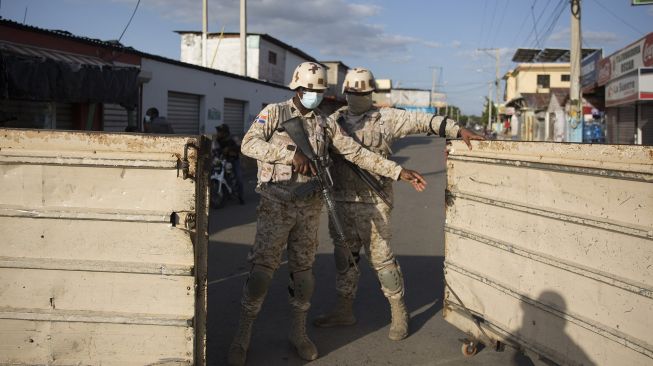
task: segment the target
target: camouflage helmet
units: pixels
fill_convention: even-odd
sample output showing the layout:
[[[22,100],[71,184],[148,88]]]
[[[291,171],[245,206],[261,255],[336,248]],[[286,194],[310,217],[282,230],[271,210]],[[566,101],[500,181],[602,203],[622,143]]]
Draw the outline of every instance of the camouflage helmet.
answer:
[[[342,93],[351,92],[356,92],[361,93],[374,91],[376,87],[375,79],[372,73],[368,69],[364,68],[357,67],[349,70],[346,75],[343,84]]]
[[[327,76],[325,68],[321,64],[313,62],[305,62],[298,65],[295,70],[289,85],[290,89],[294,90],[300,87],[317,90],[323,90],[327,89]]]

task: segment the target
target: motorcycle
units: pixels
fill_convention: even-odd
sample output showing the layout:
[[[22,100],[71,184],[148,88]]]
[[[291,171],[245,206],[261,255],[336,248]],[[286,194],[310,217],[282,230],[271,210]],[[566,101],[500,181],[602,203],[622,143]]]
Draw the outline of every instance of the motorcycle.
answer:
[[[221,155],[216,155],[213,159],[210,180],[210,204],[212,208],[219,208],[223,207],[227,199],[232,198],[236,198],[241,204],[244,202],[241,196],[241,191],[240,183],[237,178],[234,170],[233,163],[223,156]]]

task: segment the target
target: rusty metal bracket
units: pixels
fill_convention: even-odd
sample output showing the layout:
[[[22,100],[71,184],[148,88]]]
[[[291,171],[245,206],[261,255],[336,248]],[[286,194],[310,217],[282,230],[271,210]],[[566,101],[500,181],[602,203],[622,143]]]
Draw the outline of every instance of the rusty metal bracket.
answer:
[[[196,177],[190,174],[190,164],[188,160],[188,148],[192,148],[199,152],[199,147],[191,142],[189,142],[184,145],[184,155],[183,159],[179,159],[177,163],[177,169],[182,171],[184,181],[189,178],[194,180]]]

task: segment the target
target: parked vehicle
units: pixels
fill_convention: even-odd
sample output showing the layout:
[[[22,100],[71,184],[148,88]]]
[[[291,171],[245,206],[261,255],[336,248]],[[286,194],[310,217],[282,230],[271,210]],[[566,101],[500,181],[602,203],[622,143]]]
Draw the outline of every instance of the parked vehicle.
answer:
[[[236,198],[241,204],[243,203],[242,190],[241,184],[237,178],[235,170],[232,161],[231,161],[222,155],[216,155],[213,159],[210,181],[210,203],[212,208],[218,208],[223,207],[226,201],[231,198]]]

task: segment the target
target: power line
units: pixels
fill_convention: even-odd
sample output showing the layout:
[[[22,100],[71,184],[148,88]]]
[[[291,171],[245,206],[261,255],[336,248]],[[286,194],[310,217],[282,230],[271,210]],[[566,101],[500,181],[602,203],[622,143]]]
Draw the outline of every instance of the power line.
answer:
[[[550,24],[546,28],[543,34],[543,42],[546,42],[550,36],[553,30],[557,24],[565,8],[565,4],[566,0],[560,0],[556,9],[555,7],[548,22]],[[557,9],[557,15],[554,15]]]
[[[130,18],[127,24],[118,39],[118,43],[119,43],[126,31],[131,23],[134,16],[137,10],[141,0],[138,0],[136,5]]]
[[[507,11],[510,1],[511,0],[506,0],[506,3],[504,9],[503,9],[501,17],[499,21],[498,26],[497,32],[495,32],[491,42],[493,44],[495,44],[495,41],[501,27]]]
[[[535,17],[534,8],[534,3],[532,7],[531,5],[531,13],[533,20],[533,30],[535,34],[536,45],[538,45],[541,49],[541,43],[539,40],[539,36],[537,30],[537,23],[538,23],[540,18],[539,17],[536,21]]]
[[[519,36],[520,35],[522,34],[522,30],[524,26],[526,23],[527,17],[522,17],[522,22],[517,32],[515,32],[515,36],[510,44],[511,45],[515,45],[516,42]]]
[[[499,0],[495,0],[491,18],[489,25],[489,30],[487,33],[487,42],[485,42],[486,45],[490,37],[493,32],[492,31],[494,27],[494,21],[498,3]]]
[[[485,16],[487,8],[487,1],[483,1],[484,5],[483,13],[483,21],[481,25],[479,37],[479,46],[481,46],[482,45],[484,32],[483,31],[485,27]]]
[[[634,26],[615,14],[614,12],[610,10],[605,6],[598,0],[594,0],[596,3],[608,13],[629,27],[637,32],[641,35],[644,35],[645,33],[638,29],[634,27]]]

